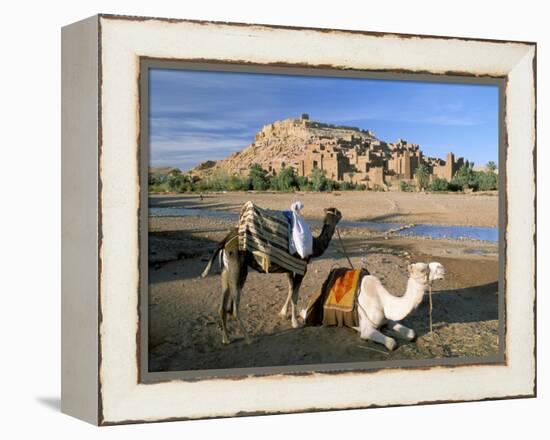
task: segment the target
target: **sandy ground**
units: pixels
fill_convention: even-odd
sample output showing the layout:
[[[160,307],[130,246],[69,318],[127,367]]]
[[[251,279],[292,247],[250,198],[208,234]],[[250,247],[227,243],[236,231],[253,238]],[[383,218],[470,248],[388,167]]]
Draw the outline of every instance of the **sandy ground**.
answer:
[[[416,331],[419,337],[413,342],[398,341],[399,347],[390,354],[380,345],[361,340],[355,331],[345,328],[307,327],[292,329],[289,321],[277,316],[287,294],[287,284],[285,275],[250,273],[242,294],[241,313],[245,326],[254,340],[250,345],[245,344],[234,323],[230,322],[231,345],[222,345],[217,312],[220,301],[220,280],[218,267],[205,279],[199,278],[212,250],[233,223],[228,220],[195,216],[150,218],[149,371],[168,371],[371,361],[376,360],[421,359],[470,356],[486,356],[498,353],[498,262],[496,245],[479,242],[398,237],[355,228],[341,229],[344,245],[354,265],[359,268],[361,257],[366,256],[369,271],[380,278],[388,289],[398,295],[404,293],[407,276],[407,264],[412,261],[439,261],[448,269],[447,279],[437,284],[434,290],[433,333],[429,333],[427,298],[403,323]],[[349,220],[369,219],[462,225],[467,224],[492,226],[496,224],[497,197],[390,193],[349,193],[340,195],[312,194],[300,198],[306,205],[305,218],[317,218],[321,207],[337,206]],[[266,207],[285,209],[297,196],[284,194],[228,194],[206,195],[201,202],[196,196],[153,197],[151,206],[173,206],[237,211],[244,201],[250,199]],[[304,307],[323,282],[331,267],[347,265],[340,244],[334,239],[324,256],[311,262],[300,292],[299,308]],[[358,195],[369,194],[366,201]],[[414,209],[422,200],[421,208]]]
[[[323,215],[323,208],[336,207],[343,213],[346,220],[361,221],[381,221],[454,225],[485,226],[498,226],[498,197],[496,193],[463,194],[457,193],[440,194],[436,193],[375,192],[369,191],[347,191],[345,192],[317,193],[308,192],[304,193],[229,192],[225,193],[205,194],[202,202],[196,194],[182,195],[156,195],[150,197],[150,207],[167,206],[218,210],[238,213],[244,201],[250,200],[262,207],[279,210],[288,210],[293,201],[300,200],[305,206],[301,213],[307,219],[321,219]]]

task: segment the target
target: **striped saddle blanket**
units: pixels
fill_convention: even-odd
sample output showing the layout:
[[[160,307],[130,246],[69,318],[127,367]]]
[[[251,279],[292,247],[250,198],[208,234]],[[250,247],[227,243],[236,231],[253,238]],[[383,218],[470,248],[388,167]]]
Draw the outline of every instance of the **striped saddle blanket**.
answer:
[[[241,210],[238,227],[239,249],[249,251],[254,255],[256,263],[267,273],[279,271],[283,269],[302,275],[306,273],[307,262],[296,255],[289,253],[290,225],[288,218],[283,212],[263,209],[248,201],[243,206]]]

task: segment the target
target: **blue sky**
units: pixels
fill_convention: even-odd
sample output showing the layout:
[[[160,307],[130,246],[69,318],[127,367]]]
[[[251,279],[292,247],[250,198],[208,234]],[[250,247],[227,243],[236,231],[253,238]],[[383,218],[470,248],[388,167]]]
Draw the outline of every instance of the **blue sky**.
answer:
[[[169,166],[187,170],[206,160],[221,159],[251,143],[262,126],[277,120],[297,117],[303,112],[309,113],[311,119],[328,123],[350,125],[372,130],[379,139],[389,142],[402,138],[419,145],[424,154],[444,158],[449,150],[481,166],[491,160],[498,163],[498,86],[361,79],[314,77],[282,75],[151,69],[150,77],[150,166]]]

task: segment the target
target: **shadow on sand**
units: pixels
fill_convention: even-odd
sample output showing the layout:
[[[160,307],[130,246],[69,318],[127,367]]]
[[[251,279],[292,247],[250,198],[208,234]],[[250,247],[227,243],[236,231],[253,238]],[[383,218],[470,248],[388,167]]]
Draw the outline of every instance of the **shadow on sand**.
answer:
[[[433,308],[432,313],[433,325],[437,327],[442,325],[460,323],[458,324],[483,322],[498,320],[498,282],[494,282],[461,289],[434,291],[433,296]],[[414,328],[418,336],[422,336],[429,332],[428,322],[427,318],[429,313],[429,302],[427,294],[421,304],[416,310],[403,321],[404,325]]]
[[[243,204],[237,203],[231,203],[209,202],[210,196],[204,195],[201,201],[200,195],[193,195],[163,196],[153,196],[149,195],[149,207],[168,207],[172,208],[201,209],[224,211],[234,211],[238,212]]]

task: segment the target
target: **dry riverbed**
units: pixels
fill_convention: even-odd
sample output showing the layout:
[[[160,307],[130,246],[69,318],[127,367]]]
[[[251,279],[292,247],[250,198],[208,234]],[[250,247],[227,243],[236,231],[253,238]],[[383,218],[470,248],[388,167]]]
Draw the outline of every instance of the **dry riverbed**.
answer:
[[[149,371],[168,371],[372,361],[377,360],[422,359],[493,355],[498,353],[498,263],[496,243],[405,237],[358,227],[341,228],[344,245],[355,267],[366,256],[368,269],[381,278],[386,287],[397,294],[404,292],[407,278],[407,264],[412,261],[439,261],[448,269],[447,279],[437,284],[434,290],[434,332],[429,334],[427,301],[403,321],[419,334],[415,342],[401,342],[394,352],[388,353],[382,346],[360,340],[358,334],[346,328],[306,327],[292,330],[289,321],[277,316],[288,292],[285,275],[250,273],[242,294],[241,311],[244,324],[255,341],[246,346],[234,323],[229,323],[233,343],[225,347],[221,342],[217,311],[220,300],[220,278],[217,266],[206,279],[199,278],[213,249],[234,222],[230,219],[193,215],[182,217],[151,217],[149,247],[149,353]],[[205,194],[202,201],[197,195],[162,196],[150,198],[150,207],[160,206],[237,212],[244,201],[252,200],[264,207],[286,210],[297,197],[305,203],[305,218],[316,220],[322,218],[322,207],[337,206],[347,220],[382,220],[438,224],[496,226],[497,197],[493,195],[454,195],[348,192],[336,196],[332,194],[253,194],[249,193]],[[300,292],[299,308],[304,307],[323,282],[331,267],[347,265],[341,245],[335,237],[324,256],[311,262]],[[314,236],[318,231],[317,225],[313,230]]]

